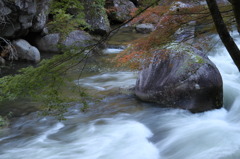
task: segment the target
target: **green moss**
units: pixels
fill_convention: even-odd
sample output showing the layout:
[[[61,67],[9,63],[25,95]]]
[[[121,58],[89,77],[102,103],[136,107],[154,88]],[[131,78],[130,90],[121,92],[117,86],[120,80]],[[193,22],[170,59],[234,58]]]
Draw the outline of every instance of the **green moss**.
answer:
[[[8,125],[8,121],[2,117],[0,115],[0,128],[4,127]]]
[[[51,2],[50,13],[52,16],[53,14],[53,18],[47,25],[51,33],[60,33],[61,37],[64,38],[72,31],[78,29],[84,29],[89,28],[89,26],[86,22],[85,19],[85,15],[83,11],[84,9],[83,4],[78,0],[54,0]],[[71,13],[72,10],[75,13]]]

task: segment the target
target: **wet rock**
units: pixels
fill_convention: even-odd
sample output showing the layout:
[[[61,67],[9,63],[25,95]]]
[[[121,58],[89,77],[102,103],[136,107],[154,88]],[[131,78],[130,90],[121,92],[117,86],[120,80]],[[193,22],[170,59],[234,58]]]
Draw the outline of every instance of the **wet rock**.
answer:
[[[148,24],[140,24],[136,25],[136,31],[140,33],[147,34],[145,33],[149,33],[155,30],[155,26],[152,24],[146,23]]]
[[[70,32],[66,39],[61,42],[59,34],[55,33],[56,34],[49,34],[40,38],[36,41],[36,45],[39,50],[44,52],[55,53],[59,53],[60,51],[57,45],[60,44],[61,44],[65,46],[69,46],[84,47],[89,45],[95,40],[92,36],[87,33],[83,31],[77,30]]]
[[[131,17],[130,13],[131,13],[132,10],[136,8],[136,7],[133,2],[132,2],[129,0],[108,0],[106,4],[106,8],[109,10],[108,15],[109,19],[112,21],[120,22],[124,22],[130,19]]]
[[[220,74],[218,70],[214,64],[206,57],[196,53],[194,49],[190,48],[182,49],[182,48],[177,52],[175,48],[171,53],[164,56],[155,56],[153,63],[147,68],[143,69],[140,73],[136,84],[135,91],[136,96],[142,100],[145,101],[158,103],[161,106],[166,107],[186,109],[195,112],[201,112],[213,109],[222,107],[223,92],[222,87],[222,79]]]
[[[16,50],[17,54],[19,59],[22,59],[30,61],[39,62],[40,60],[40,54],[39,50],[35,47],[29,44],[26,40],[20,39],[19,40],[13,41],[12,44]]]

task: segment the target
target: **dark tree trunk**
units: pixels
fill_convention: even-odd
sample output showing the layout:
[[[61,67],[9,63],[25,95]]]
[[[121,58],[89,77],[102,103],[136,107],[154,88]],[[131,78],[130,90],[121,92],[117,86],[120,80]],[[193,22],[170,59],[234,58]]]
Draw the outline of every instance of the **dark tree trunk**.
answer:
[[[240,0],[233,0],[231,1],[234,13],[235,18],[236,20],[238,32],[240,33]]]
[[[221,39],[221,40],[225,46],[232,58],[239,71],[240,71],[240,51],[238,47],[234,41],[229,33],[227,28],[224,22],[220,12],[218,6],[216,2],[216,0],[206,0],[207,4],[211,14],[216,28],[219,35]],[[235,0],[238,1],[240,0]]]

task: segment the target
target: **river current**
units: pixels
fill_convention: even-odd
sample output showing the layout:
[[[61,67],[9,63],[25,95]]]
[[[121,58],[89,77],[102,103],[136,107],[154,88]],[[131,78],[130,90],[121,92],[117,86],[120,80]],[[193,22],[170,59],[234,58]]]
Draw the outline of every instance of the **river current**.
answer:
[[[209,57],[217,66],[220,71],[223,78],[224,86],[224,108],[197,114],[192,114],[186,110],[160,108],[155,105],[138,101],[132,95],[121,93],[111,96],[103,98],[100,102],[94,103],[90,103],[90,110],[84,113],[80,111],[80,105],[76,104],[66,115],[67,121],[59,121],[51,117],[42,117],[35,113],[16,119],[9,128],[3,129],[0,133],[0,159],[124,159],[229,159],[240,159],[240,75],[227,52],[220,43],[212,52]],[[86,88],[94,90],[98,94],[109,89],[115,90],[114,91],[134,85],[136,78],[136,73],[128,72],[110,72],[80,79],[76,84],[83,84]]]

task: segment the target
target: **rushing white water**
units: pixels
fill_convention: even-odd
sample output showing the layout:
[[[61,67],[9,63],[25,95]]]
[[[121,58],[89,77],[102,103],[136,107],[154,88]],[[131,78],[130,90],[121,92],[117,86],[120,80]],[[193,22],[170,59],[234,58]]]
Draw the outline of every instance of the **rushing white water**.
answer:
[[[210,111],[198,114],[192,114],[184,110],[160,108],[150,104],[140,102],[131,97],[123,95],[105,98],[103,101],[92,105],[89,112],[85,113],[80,112],[77,105],[71,109],[67,116],[68,120],[61,122],[57,121],[52,118],[37,117],[34,113],[25,117],[23,117],[14,122],[10,128],[0,132],[0,159],[123,159],[223,159],[240,159],[240,75],[224,47],[219,46],[210,57],[220,70],[224,83],[224,104],[225,108]],[[127,86],[135,81],[134,74],[127,72],[118,72],[116,73],[108,73],[86,78],[77,82],[86,84],[85,86],[92,89],[103,90],[115,87]]]
[[[74,82],[77,84],[87,88],[92,88],[98,90],[108,90],[114,88],[127,88],[135,86],[137,74],[132,72],[113,72],[111,73],[106,73],[89,77],[83,78]]]
[[[107,54],[116,54],[121,52],[125,49],[119,48],[108,48],[102,51],[104,52],[102,53]]]

